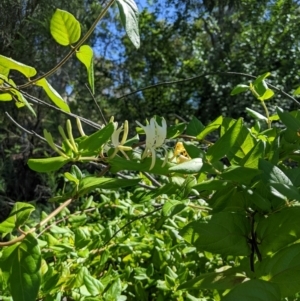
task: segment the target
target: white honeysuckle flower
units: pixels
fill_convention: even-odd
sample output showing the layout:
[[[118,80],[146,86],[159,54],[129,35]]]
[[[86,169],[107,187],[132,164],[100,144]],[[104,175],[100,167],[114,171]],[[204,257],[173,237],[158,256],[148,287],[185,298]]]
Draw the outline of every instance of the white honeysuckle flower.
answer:
[[[152,158],[151,167],[150,165],[150,170],[154,167],[156,159],[156,148],[162,147],[163,144],[166,138],[167,130],[166,120],[163,117],[161,123],[162,123],[161,127],[154,118],[151,118],[149,123],[147,125],[143,126],[140,122],[136,121],[136,122],[144,131],[146,135],[146,142],[145,149],[143,153],[142,158],[143,159],[149,155],[150,153],[152,157]],[[166,160],[165,161],[163,165],[165,164]]]
[[[120,144],[119,139],[120,133],[122,132],[124,125],[123,127],[123,123],[122,126],[118,128],[118,122],[113,122],[114,128],[114,132],[111,137],[111,141],[115,148],[117,148],[119,145]]]
[[[125,152],[126,151],[132,150],[132,148],[124,145],[127,139],[128,135],[128,122],[126,119],[124,123],[118,129],[118,122],[113,122],[114,127],[114,131],[111,137],[111,142],[113,146],[115,149],[113,153],[110,157],[111,158],[113,158],[118,152],[119,151],[123,154],[125,158],[129,160],[129,159]],[[104,148],[104,151],[107,152],[110,148],[107,144]],[[121,141],[119,141],[120,134],[124,129],[123,135]],[[110,121],[113,121],[113,117],[112,120]]]

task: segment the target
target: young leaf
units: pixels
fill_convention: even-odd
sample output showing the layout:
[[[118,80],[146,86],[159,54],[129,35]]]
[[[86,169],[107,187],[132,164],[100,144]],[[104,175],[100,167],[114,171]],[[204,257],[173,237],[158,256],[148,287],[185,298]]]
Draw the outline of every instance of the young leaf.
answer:
[[[246,112],[252,117],[258,120],[262,120],[266,122],[269,120],[266,117],[259,113],[249,108],[246,108]]]
[[[26,106],[33,115],[36,116],[36,114],[34,110],[23,95],[23,94],[18,91],[14,90],[12,92],[16,97],[17,101],[16,102],[16,106],[19,108]]]
[[[9,93],[1,93],[0,96],[0,101],[11,101],[12,99],[12,95]]]
[[[293,92],[294,93],[292,94],[296,96],[300,94],[300,87],[299,87]]]
[[[64,176],[65,178],[71,182],[75,183],[76,186],[80,185],[79,184],[79,179],[78,179],[71,174],[72,173],[66,172],[65,171]]]
[[[50,31],[52,36],[56,41],[58,43],[61,45],[66,46],[76,43],[79,39],[81,34],[81,29],[80,24],[73,15],[66,11],[58,9],[56,9],[56,10],[50,21]]]
[[[264,74],[257,77],[253,83],[253,85],[257,85],[263,81],[265,79],[271,75],[271,73],[269,72],[265,73]]]
[[[36,85],[41,86],[44,90],[48,96],[56,106],[66,112],[70,112],[70,109],[68,105],[58,93],[48,82],[45,78],[42,79],[36,82]]]
[[[21,73],[28,78],[30,78],[36,75],[37,72],[36,69],[30,66],[26,65],[7,57],[0,55],[0,67],[4,68],[5,69],[10,70],[10,69],[19,71]],[[6,74],[1,72],[1,74]]]
[[[239,94],[248,90],[249,90],[249,86],[248,85],[240,84],[238,85],[232,90],[230,94],[231,96]]]
[[[278,301],[282,300],[281,297],[280,291],[277,285],[269,282],[258,279],[253,279],[238,285],[223,298],[222,297],[222,301],[234,301],[241,300],[245,301],[262,300]]]
[[[92,92],[94,95],[94,76],[93,57],[93,49],[88,45],[84,45],[79,48],[80,49],[76,52],[76,56],[80,62],[81,61],[84,64],[87,70],[88,76],[88,81]]]
[[[24,301],[36,301],[41,281],[41,275],[40,271],[41,263],[41,254],[39,246],[37,241],[31,234],[27,234],[25,238],[12,253],[11,256],[10,254],[13,263],[11,269],[11,274],[9,280],[10,285],[10,289],[13,300]]]
[[[38,172],[48,172],[55,171],[59,169],[70,161],[71,159],[60,156],[56,157],[47,158],[35,159],[29,159],[27,163],[30,168],[31,169]]]
[[[113,123],[109,122],[105,127],[101,129],[89,136],[85,137],[80,137],[79,139],[75,139],[75,140],[78,144],[78,149],[83,156],[89,156],[99,154],[100,151],[102,147],[110,138],[114,131],[114,127]]]
[[[263,93],[263,95],[258,98],[262,101],[263,101],[267,100],[274,96],[274,94],[273,90],[269,89],[265,89],[267,90]]]
[[[191,223],[186,226],[180,231],[180,235],[189,243],[193,244],[200,251],[206,251],[224,255],[247,256],[251,253],[250,248],[247,242],[247,237],[250,230],[250,225],[248,220],[245,215],[237,213],[227,212],[221,212],[213,215],[207,220],[199,220]]]
[[[28,102],[21,92],[20,92],[16,89],[11,89],[11,93],[15,96],[14,98],[16,101],[16,106],[19,108],[26,106],[32,113],[35,117],[36,115],[36,114],[32,107]],[[12,79],[9,79],[9,83],[14,87],[16,87],[16,85]]]
[[[125,28],[127,34],[129,38],[136,48],[140,48],[140,39],[138,25],[138,8],[134,0],[117,0],[117,3],[120,13],[121,22]]]

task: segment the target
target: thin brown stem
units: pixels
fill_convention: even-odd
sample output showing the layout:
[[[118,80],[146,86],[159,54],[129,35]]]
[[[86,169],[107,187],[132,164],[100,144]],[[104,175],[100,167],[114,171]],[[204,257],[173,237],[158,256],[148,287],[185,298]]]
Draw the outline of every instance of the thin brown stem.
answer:
[[[52,212],[43,220],[34,227],[30,229],[25,233],[22,234],[16,238],[11,240],[7,242],[0,242],[0,247],[9,246],[22,241],[26,236],[28,234],[35,232],[36,230],[44,225],[59,213],[71,203],[73,199],[69,199],[63,203],[57,208]]]

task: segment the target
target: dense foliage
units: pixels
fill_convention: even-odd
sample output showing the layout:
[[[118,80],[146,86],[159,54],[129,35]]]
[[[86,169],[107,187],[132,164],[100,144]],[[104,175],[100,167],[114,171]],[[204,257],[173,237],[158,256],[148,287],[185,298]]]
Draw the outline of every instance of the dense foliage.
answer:
[[[56,112],[55,120],[64,115],[60,123],[43,123],[43,135],[22,126],[7,112],[11,122],[19,128],[30,158],[27,162],[31,173],[46,175],[49,187],[47,200],[39,203],[6,198],[7,217],[0,223],[1,240],[0,245],[0,295],[2,300],[76,300],[80,301],[107,300],[298,300],[300,289],[299,259],[300,247],[299,206],[300,202],[299,177],[300,116],[298,110],[288,111],[288,107],[300,105],[296,98],[300,91],[296,84],[297,76],[283,75],[265,62],[247,60],[242,70],[233,64],[232,55],[240,62],[242,54],[255,55],[245,46],[252,46],[245,41],[253,34],[258,34],[255,52],[256,59],[264,56],[274,28],[286,28],[281,37],[292,53],[297,49],[288,27],[292,28],[294,19],[288,24],[283,22],[280,11],[296,8],[296,1],[262,1],[263,9],[252,1],[203,1],[202,7],[189,0],[182,6],[177,1],[164,1],[186,12],[185,16],[172,13],[173,25],[155,18],[157,12],[143,11],[140,15],[140,36],[138,26],[138,9],[134,0],[117,0],[115,9],[111,0],[101,9],[87,28],[82,27],[74,14],[57,8],[46,27],[54,41],[60,55],[51,67],[44,71],[41,66],[0,54],[0,99],[5,107],[13,103],[30,122],[39,118],[39,107]],[[86,73],[78,72],[78,79],[86,81],[90,97],[96,99],[98,64],[108,64],[108,58],[93,57],[95,50],[87,43],[93,31],[109,30],[95,26],[107,16],[116,17],[116,12],[127,35],[123,40],[125,55],[122,63],[114,65],[114,72],[131,73],[127,78],[136,90],[146,83],[143,73],[153,81],[153,87],[131,95],[125,80],[119,87],[113,79],[105,84],[112,102],[127,99],[119,107],[103,113],[100,106],[101,125],[92,121],[92,112],[84,119],[83,110],[73,93],[85,93],[67,80],[61,90],[55,86],[55,79],[64,75],[55,73],[65,66],[68,71],[84,68]],[[173,81],[174,86],[161,95],[159,81],[191,76],[201,63],[203,80],[209,72],[208,85],[201,83],[190,90]],[[257,23],[258,29],[254,32],[251,26],[238,30],[246,7],[254,11],[251,21]],[[34,1],[27,0],[24,7],[20,6],[18,17],[35,12]],[[235,107],[226,105],[229,99],[241,99],[241,109],[228,116]],[[214,44],[222,63],[207,55],[210,47]],[[272,77],[286,84],[288,90],[295,88],[293,95],[285,93]],[[25,175],[22,183],[25,188],[36,185]],[[153,44],[143,48],[143,41],[147,39],[150,34]],[[33,141],[45,142],[47,147],[38,148]],[[190,9],[202,14],[200,18],[188,13]],[[266,37],[264,26],[273,26]],[[224,114],[215,117],[218,105]],[[257,70],[260,75],[240,74]],[[208,107],[202,102],[205,98],[212,100]],[[134,105],[127,100],[137,94]],[[185,57],[183,61],[177,61],[181,51]],[[228,36],[219,33],[221,24]],[[107,121],[109,111],[117,114]],[[28,135],[36,138],[27,145]],[[235,67],[235,72],[229,72],[225,67]],[[185,80],[180,84],[189,84],[197,81]],[[41,47],[38,40],[31,43],[36,47]],[[71,93],[65,100],[61,92]],[[278,46],[271,54],[281,53]],[[236,82],[234,89],[225,89]],[[257,51],[261,42],[265,47]],[[71,60],[76,69],[70,69]],[[292,77],[292,87],[287,84]]]

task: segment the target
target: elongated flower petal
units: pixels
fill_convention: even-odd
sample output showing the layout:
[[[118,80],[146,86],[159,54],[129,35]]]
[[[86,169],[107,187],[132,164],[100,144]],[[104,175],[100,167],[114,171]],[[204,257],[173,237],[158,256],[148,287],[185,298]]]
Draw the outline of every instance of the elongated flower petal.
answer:
[[[140,122],[136,121],[136,122],[144,131],[146,135],[146,138],[145,149],[142,155],[141,159],[143,159],[149,155],[150,153],[152,157],[152,159],[150,169],[150,170],[154,167],[156,159],[156,148],[158,148],[162,146],[166,138],[167,128],[166,122],[163,118],[161,127],[154,118],[151,118],[149,123],[147,125],[143,126]]]

